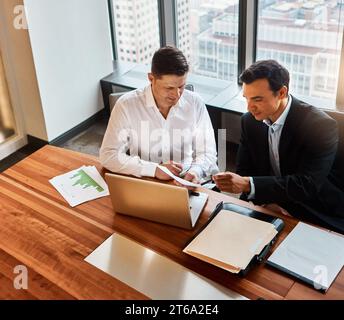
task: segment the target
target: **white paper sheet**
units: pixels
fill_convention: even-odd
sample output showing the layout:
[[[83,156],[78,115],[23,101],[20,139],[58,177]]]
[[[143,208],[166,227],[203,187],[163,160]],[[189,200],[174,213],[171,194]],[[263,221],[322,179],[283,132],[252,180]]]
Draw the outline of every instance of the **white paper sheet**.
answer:
[[[316,289],[322,289],[327,290],[344,265],[344,237],[335,233],[320,229],[301,222],[299,222],[289,235],[284,240],[269,258],[268,262],[274,265],[292,273],[296,276],[303,280],[313,284]]]
[[[73,207],[87,201],[93,200],[101,197],[109,195],[109,191],[106,183],[97,170],[95,166],[83,166],[77,169],[53,178],[49,181],[71,206]]]
[[[196,187],[200,187],[200,185],[198,184],[193,183],[179,177],[174,175],[167,167],[159,165],[158,167],[165,173],[171,177],[171,178],[175,180],[181,184],[185,186]]]

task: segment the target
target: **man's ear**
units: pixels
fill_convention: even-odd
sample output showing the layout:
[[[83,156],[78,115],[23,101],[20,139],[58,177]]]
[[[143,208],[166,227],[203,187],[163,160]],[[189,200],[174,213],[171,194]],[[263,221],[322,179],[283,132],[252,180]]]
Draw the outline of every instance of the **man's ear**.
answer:
[[[288,95],[288,88],[285,86],[284,86],[280,89],[279,94],[279,98],[282,99],[286,98]]]
[[[152,82],[154,78],[153,74],[152,73],[148,73],[148,79],[152,84]]]

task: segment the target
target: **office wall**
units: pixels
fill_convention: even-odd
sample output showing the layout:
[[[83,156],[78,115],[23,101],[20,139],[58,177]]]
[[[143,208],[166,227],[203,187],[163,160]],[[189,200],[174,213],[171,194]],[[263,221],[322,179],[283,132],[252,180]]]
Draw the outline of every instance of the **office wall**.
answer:
[[[69,130],[96,113],[103,107],[99,84],[99,80],[112,71],[112,56],[107,4],[107,0],[24,0],[25,7],[34,62],[42,104],[48,141],[52,140]]]
[[[0,48],[2,52],[3,60],[11,98],[11,102],[15,112],[16,123],[22,128],[18,128],[23,134],[25,133],[43,140],[47,140],[47,136],[41,102],[33,60],[32,52],[28,32],[26,29],[16,29],[14,26],[14,20],[16,16],[14,12],[14,8],[23,4],[23,0],[8,0],[0,2]]]

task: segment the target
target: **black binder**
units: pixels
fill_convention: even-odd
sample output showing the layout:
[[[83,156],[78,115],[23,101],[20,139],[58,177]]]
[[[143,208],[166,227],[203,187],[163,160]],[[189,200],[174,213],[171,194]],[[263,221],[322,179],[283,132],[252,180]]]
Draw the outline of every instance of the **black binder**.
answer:
[[[273,224],[273,225],[278,233],[263,249],[259,255],[255,255],[245,269],[240,271],[238,274],[239,276],[244,277],[254,264],[263,262],[273,244],[274,244],[279,233],[284,227],[284,221],[280,218],[273,216],[254,210],[232,203],[226,202],[220,202],[216,207],[210,216],[207,222],[202,227],[188,242],[185,247],[195,238],[200,234],[221,210],[229,210],[253,218],[267,222]]]

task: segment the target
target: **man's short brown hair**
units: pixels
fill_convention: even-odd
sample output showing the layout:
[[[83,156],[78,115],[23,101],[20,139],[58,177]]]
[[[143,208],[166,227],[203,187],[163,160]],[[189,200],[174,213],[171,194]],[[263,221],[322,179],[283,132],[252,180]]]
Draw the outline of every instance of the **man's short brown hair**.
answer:
[[[285,85],[289,90],[289,84],[290,78],[288,70],[276,61],[274,60],[262,60],[254,63],[249,67],[240,75],[239,80],[244,83],[249,84],[259,79],[266,79],[269,83],[270,88],[275,94]]]
[[[173,75],[182,76],[186,74],[189,70],[189,66],[185,56],[180,50],[174,47],[170,46],[166,46],[157,50],[154,54],[152,60],[151,71],[154,76],[160,77],[164,75]]]

